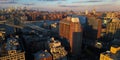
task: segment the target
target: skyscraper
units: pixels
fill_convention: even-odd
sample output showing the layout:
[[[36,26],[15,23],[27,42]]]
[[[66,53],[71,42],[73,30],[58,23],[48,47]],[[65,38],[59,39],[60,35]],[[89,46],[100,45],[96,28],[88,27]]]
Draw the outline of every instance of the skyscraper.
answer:
[[[96,9],[93,9],[92,11],[95,16],[96,13]]]
[[[69,16],[63,20],[60,21],[60,23],[59,30],[60,28],[59,32],[60,36],[67,39],[68,40],[70,44],[71,52],[73,55],[80,55],[81,48],[82,42],[82,33],[80,21],[78,17],[74,16]]]
[[[88,10],[85,10],[85,15],[89,14],[88,13]]]

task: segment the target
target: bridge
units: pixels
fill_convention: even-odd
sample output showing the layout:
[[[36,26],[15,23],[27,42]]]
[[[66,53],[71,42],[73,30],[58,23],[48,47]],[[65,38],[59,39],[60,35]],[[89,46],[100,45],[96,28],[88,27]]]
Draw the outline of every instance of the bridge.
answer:
[[[33,24],[28,24],[27,26],[26,22],[27,23],[40,22],[44,22],[42,21],[23,21],[25,22],[18,24],[20,25],[9,24],[11,23],[6,23],[8,21],[4,20],[5,21],[0,21],[0,24],[4,24],[11,27],[21,29],[28,27],[26,28],[30,28],[34,30],[41,31],[49,31],[45,29],[40,27]]]

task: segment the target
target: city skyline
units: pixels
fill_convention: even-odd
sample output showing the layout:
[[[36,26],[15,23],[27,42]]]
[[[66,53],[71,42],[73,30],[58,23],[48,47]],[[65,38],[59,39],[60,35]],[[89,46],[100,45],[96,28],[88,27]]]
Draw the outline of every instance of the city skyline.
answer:
[[[47,11],[55,11],[53,10],[59,11],[70,10],[79,11],[83,11],[87,9],[88,10],[96,9],[98,11],[116,11],[120,10],[120,6],[119,8],[120,4],[119,5],[120,1],[120,0],[31,0],[33,1],[29,0],[0,0],[0,8],[16,7],[26,7],[32,9],[37,9]]]

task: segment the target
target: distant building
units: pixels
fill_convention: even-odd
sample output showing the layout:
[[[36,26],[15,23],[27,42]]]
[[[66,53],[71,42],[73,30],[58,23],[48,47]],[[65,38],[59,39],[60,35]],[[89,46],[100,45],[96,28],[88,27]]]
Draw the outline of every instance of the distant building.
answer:
[[[117,14],[113,12],[110,12],[106,13],[106,18],[116,18]]]
[[[88,10],[85,10],[85,15],[88,15]]]
[[[74,55],[80,55],[81,48],[82,42],[82,33],[80,21],[78,17],[74,16],[69,16],[63,20],[60,21],[59,32],[60,36],[67,39],[69,41],[71,49],[71,53]]]
[[[95,16],[96,13],[96,9],[93,9],[92,12]]]

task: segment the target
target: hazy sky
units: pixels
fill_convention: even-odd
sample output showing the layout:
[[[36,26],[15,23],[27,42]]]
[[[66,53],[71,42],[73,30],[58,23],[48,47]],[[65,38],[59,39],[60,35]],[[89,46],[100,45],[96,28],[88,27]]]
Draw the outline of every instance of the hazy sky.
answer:
[[[25,7],[30,8],[42,10],[74,10],[79,11],[79,10],[83,11],[87,9],[90,10],[94,9],[95,8],[97,10],[101,11],[108,10],[106,11],[111,10],[115,10],[113,11],[118,10],[120,10],[120,0],[0,0],[0,8],[13,7],[23,7],[27,6]]]

